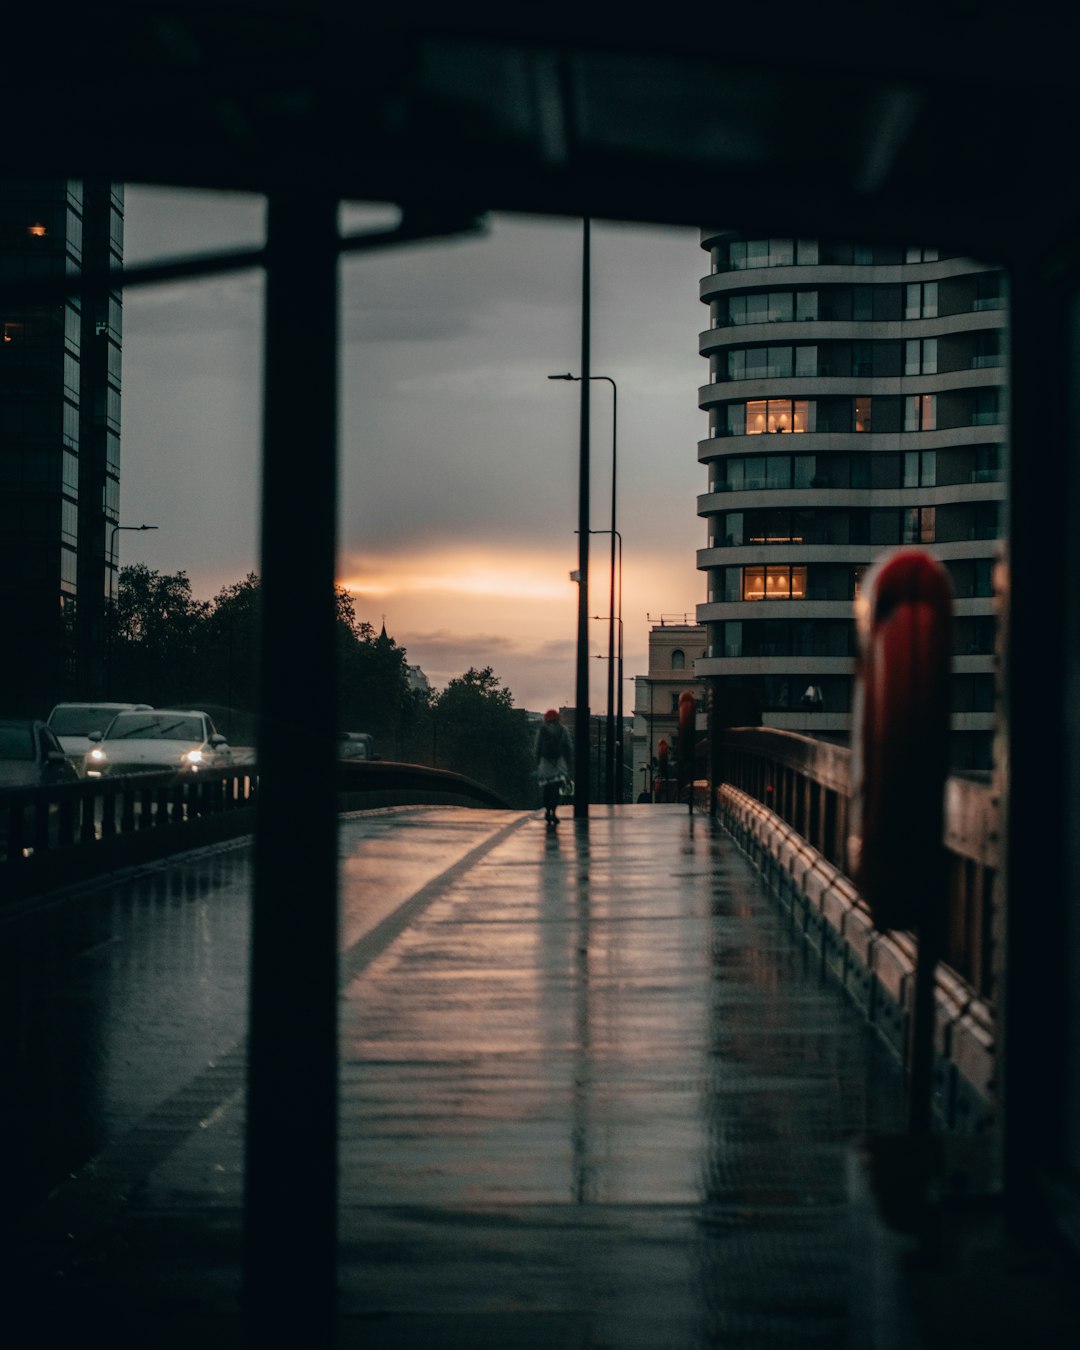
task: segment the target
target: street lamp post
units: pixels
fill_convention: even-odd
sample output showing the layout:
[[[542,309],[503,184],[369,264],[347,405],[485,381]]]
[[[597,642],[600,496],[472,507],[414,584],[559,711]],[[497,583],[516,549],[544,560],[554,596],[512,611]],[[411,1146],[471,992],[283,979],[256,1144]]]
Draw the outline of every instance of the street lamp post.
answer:
[[[606,736],[608,752],[608,786],[607,799],[612,804],[621,799],[621,750],[615,747],[621,745],[621,725],[618,743],[615,736],[614,675],[615,670],[616,576],[616,537],[619,542],[619,613],[621,614],[622,587],[621,582],[621,536],[616,528],[617,504],[617,384],[612,377],[600,375],[588,375],[589,380],[600,380],[610,383],[613,392],[612,417],[611,527],[609,531],[590,531],[590,533],[611,533],[609,608],[608,622],[609,626]],[[554,380],[580,381],[582,377],[567,373],[547,376]]]
[[[112,696],[112,675],[115,617],[113,610],[114,579],[116,570],[115,550],[116,546],[116,536],[119,531],[126,530],[139,532],[158,529],[158,526],[149,524],[129,525],[114,523],[110,528],[110,535],[108,555],[109,561],[109,620],[107,650],[107,669],[106,692],[107,698]]]

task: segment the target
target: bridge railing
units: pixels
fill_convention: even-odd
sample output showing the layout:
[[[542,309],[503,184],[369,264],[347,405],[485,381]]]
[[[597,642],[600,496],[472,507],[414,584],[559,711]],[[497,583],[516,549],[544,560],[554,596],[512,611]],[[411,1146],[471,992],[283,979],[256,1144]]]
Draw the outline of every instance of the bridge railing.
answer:
[[[719,810],[773,887],[791,907],[812,946],[903,1055],[913,994],[916,947],[914,936],[903,932],[878,933],[847,869],[850,753],[846,747],[773,728],[730,729],[721,734]],[[984,1102],[992,1100],[996,946],[1001,912],[997,900],[1001,864],[998,799],[992,784],[953,775],[946,783],[944,840],[948,876],[945,947],[937,978],[939,1076],[959,1073]]]
[[[123,775],[48,786],[0,788],[0,899],[9,900],[41,893],[103,873],[250,833],[255,826],[259,782],[258,765],[247,764],[181,776],[172,772]],[[462,805],[503,808],[507,803],[481,784],[449,771],[384,761],[352,761],[339,764],[339,806],[342,811],[403,804]],[[302,784],[302,771],[298,771],[298,791]]]
[[[848,830],[850,752],[846,747],[781,730],[754,728],[728,731],[723,736],[723,779],[744,791],[776,813],[827,860],[846,874],[846,842]],[[945,960],[949,966],[983,996],[991,996],[993,975],[992,959],[993,895],[1000,868],[997,795],[990,784],[953,775],[946,783],[945,842],[949,877]]]

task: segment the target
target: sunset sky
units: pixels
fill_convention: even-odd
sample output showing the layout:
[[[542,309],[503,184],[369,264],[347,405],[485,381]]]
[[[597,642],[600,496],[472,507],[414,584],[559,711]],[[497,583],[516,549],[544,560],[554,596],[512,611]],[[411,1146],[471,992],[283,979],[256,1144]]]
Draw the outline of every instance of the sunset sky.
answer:
[[[343,263],[340,580],[355,593],[359,617],[385,626],[438,688],[471,666],[491,665],[523,708],[573,703],[577,544],[578,385],[545,378],[580,367],[581,221],[494,216],[479,239],[416,244]],[[121,522],[156,524],[156,532],[120,532],[121,564],[140,561],[165,572],[186,570],[200,599],[258,567],[258,480],[261,380],[261,277],[253,275],[131,291],[125,299]],[[644,673],[649,619],[691,617],[705,589],[693,562],[705,536],[695,503],[706,482],[695,451],[706,425],[695,396],[708,371],[695,348],[707,316],[696,292],[709,263],[693,231],[593,223],[592,370],[618,384],[618,527],[623,537],[624,674]],[[128,262],[262,240],[262,201],[238,196],[127,188],[125,257]],[[592,384],[593,529],[610,527],[611,385]],[[590,612],[607,615],[609,535],[592,540]],[[395,218],[383,207],[347,207],[342,216],[347,231]],[[593,660],[591,704],[597,712],[606,705],[606,661]],[[591,623],[593,653],[607,653],[607,623]],[[297,548],[304,546],[304,521],[296,521]]]

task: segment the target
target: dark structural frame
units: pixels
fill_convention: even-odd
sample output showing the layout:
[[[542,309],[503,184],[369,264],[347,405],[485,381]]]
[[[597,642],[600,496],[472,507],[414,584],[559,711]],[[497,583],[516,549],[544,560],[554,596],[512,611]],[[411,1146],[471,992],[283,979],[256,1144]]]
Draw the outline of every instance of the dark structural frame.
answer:
[[[999,760],[1007,898],[998,974],[1001,1177],[1013,1221],[1080,1233],[1080,1011],[1074,991],[1080,988],[1080,726],[1080,628],[1071,622],[1080,572],[1076,469],[1080,447],[1074,411],[1080,254],[1080,179],[1065,171],[1074,156],[1076,20],[1033,5],[859,5],[771,6],[771,26],[788,40],[765,43],[752,6],[725,14],[721,42],[705,22],[697,33],[676,19],[610,25],[585,13],[503,7],[497,20],[411,7],[399,16],[336,0],[315,6],[294,0],[114,0],[61,18],[31,8],[5,20],[8,107],[29,110],[5,138],[0,167],[5,176],[90,178],[260,192],[270,203],[265,249],[126,270],[124,286],[263,266],[267,283],[261,572],[264,587],[263,721],[297,696],[334,708],[333,611],[338,258],[345,249],[390,246],[474,228],[481,214],[495,210],[694,226],[729,223],[745,233],[929,244],[1002,264],[1010,273],[1012,429],[1007,571],[1002,594],[1005,696]],[[337,913],[331,742],[312,747],[311,790],[298,802],[272,737],[263,738],[252,985],[246,1283],[251,1331],[329,1344],[334,1317]],[[337,239],[336,205],[348,199],[399,204],[401,227],[349,242]],[[4,285],[5,300],[61,295],[74,287],[65,279]],[[275,1164],[284,1150],[311,1163],[298,1186]],[[306,475],[289,473],[285,462],[302,436]],[[295,518],[311,522],[306,549],[292,547]],[[292,979],[281,986],[272,972],[287,950]],[[581,362],[583,414],[588,411],[587,349]],[[1046,767],[1046,728],[1057,737],[1057,753]]]

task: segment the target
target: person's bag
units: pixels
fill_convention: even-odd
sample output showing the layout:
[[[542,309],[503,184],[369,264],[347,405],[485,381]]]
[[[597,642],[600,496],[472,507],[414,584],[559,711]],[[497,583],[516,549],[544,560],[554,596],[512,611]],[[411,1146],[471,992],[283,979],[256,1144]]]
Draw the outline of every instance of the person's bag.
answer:
[[[571,799],[574,795],[574,783],[572,779],[564,776],[560,783],[559,794],[562,799]]]

